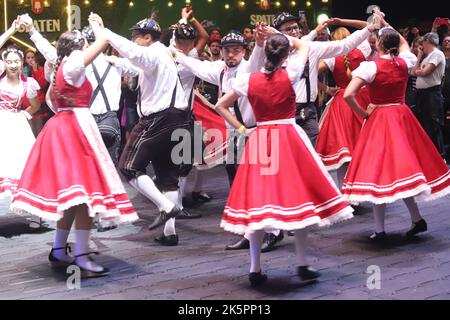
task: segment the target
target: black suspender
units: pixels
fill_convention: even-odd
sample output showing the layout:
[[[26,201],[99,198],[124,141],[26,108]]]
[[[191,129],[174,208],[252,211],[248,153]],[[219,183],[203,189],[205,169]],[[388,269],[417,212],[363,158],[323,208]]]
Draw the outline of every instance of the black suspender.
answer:
[[[305,66],[304,71],[302,77],[303,78],[305,79],[306,83],[307,99],[306,103],[310,103],[311,97],[311,91],[310,74],[310,70],[309,60],[308,60]]]
[[[237,119],[239,122],[245,125],[245,123],[244,123],[241,111],[240,112],[238,101],[235,101],[234,106],[233,104],[233,109]],[[222,70],[221,74],[220,75],[220,90],[222,91],[222,95],[223,93],[222,87],[225,70]]]
[[[96,64],[92,63],[92,67],[94,72],[95,77],[97,81],[98,85],[94,92],[93,93],[90,101],[90,105],[91,107],[93,103],[97,96],[100,91],[101,93],[103,98],[108,112],[112,111],[111,110],[111,109],[103,84],[107,77],[112,66],[112,65],[108,63],[108,66],[105,72],[101,78],[100,77],[98,70],[95,65]]]

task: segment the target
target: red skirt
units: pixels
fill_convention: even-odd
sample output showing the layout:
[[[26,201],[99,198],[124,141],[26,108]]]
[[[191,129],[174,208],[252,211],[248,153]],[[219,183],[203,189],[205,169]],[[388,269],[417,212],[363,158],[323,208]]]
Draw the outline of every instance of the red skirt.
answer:
[[[60,112],[49,120],[36,141],[19,182],[17,192],[14,196],[11,209],[18,213],[27,212],[41,217],[45,219],[56,221],[62,218],[65,210],[78,205],[85,204],[89,209],[90,216],[95,217],[97,213],[100,219],[113,220],[117,223],[136,220],[138,217],[126,193],[121,181],[99,133],[97,126],[89,110],[82,108]]]
[[[345,90],[340,90],[335,97],[331,100],[322,117],[320,131],[317,143],[316,150],[326,167],[330,171],[339,169],[344,164],[351,161],[354,148],[359,137],[363,122],[363,119],[354,112],[344,99],[344,94]],[[367,110],[370,100],[368,89],[365,87],[357,94],[356,98],[361,107]]]
[[[302,129],[295,124],[295,120],[291,120],[259,125],[248,141],[224,211],[221,227],[228,231],[239,234],[251,233],[257,230],[296,230],[305,228],[312,225],[327,226],[353,217],[353,211],[343,199],[336,186],[317,155],[307,136]]]
[[[433,200],[446,195],[450,193],[450,171],[433,144],[409,108],[405,105],[399,106],[384,106],[376,108],[369,119],[365,123],[361,131],[360,137],[353,154],[353,158],[346,176],[342,192],[347,200],[354,205],[363,202],[370,202],[376,204],[392,203],[400,199],[412,197],[419,197],[425,200]]]

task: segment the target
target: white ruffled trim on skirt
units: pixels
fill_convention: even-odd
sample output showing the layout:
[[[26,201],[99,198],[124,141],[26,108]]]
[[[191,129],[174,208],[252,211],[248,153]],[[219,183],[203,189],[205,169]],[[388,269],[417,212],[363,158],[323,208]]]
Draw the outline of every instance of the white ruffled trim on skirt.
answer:
[[[107,210],[105,206],[101,205],[92,206],[89,200],[84,195],[73,199],[59,206],[58,207],[58,213],[50,213],[46,211],[43,211],[25,202],[15,200],[10,206],[10,210],[20,215],[32,214],[46,220],[53,221],[58,221],[64,217],[64,211],[83,204],[88,207],[89,215],[91,218],[95,218],[98,213],[100,220],[103,219],[113,220],[117,224],[136,221],[140,218],[135,212],[131,214],[121,214],[118,209],[112,210]]]

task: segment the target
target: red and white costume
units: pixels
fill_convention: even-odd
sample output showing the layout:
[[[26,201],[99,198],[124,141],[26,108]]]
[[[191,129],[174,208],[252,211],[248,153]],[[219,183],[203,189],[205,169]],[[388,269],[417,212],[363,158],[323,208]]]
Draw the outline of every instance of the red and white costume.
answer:
[[[408,70],[414,66],[416,58],[410,51],[401,54],[393,60],[381,58],[375,61],[362,63],[360,67],[353,72],[353,76],[365,80],[370,93],[371,102],[377,107],[365,123],[361,131],[360,137],[353,154],[353,158],[344,182],[343,191],[344,197],[351,203],[370,202],[376,204],[392,203],[397,200],[412,197],[417,197],[427,200],[433,200],[446,195],[450,193],[450,172],[431,141],[405,102],[405,97],[408,75]]]
[[[12,203],[11,209],[19,214],[24,211],[46,219],[56,221],[62,218],[65,210],[81,204],[87,204],[91,218],[98,214],[100,219],[113,220],[117,223],[136,220],[138,217],[129,199],[101,137],[96,124],[89,110],[89,104],[92,92],[92,87],[85,75],[82,51],[74,51],[60,66],[56,75],[56,85],[60,94],[67,99],[58,97],[52,88],[52,101],[58,112],[46,125],[37,139],[25,168]]]
[[[33,79],[20,75],[19,85],[14,88],[9,88],[6,84],[6,75],[3,61],[0,61],[0,134],[0,150],[1,154],[0,159],[0,198],[12,195],[15,191],[28,157],[35,141],[35,138],[25,115],[20,111],[25,97],[30,99],[36,97],[39,86],[37,82]]]
[[[346,163],[351,161],[352,157],[352,153],[358,139],[363,123],[363,119],[354,112],[348,105],[344,99],[344,92],[351,79],[347,74],[347,69],[344,56],[340,56],[335,58],[324,60],[328,67],[332,72],[337,85],[341,89],[330,101],[320,121],[320,131],[317,143],[316,150],[322,160],[329,171],[336,170]],[[350,70],[355,70],[370,54],[370,45],[366,40],[361,47],[354,50],[347,55]],[[361,106],[366,109],[370,102],[370,98],[367,88],[364,88],[358,92],[356,98]]]
[[[303,66],[297,66],[295,70],[288,71],[281,69],[269,74],[261,72],[239,76],[234,82],[233,89],[239,96],[248,96],[258,123],[256,131],[250,136],[224,211],[221,227],[228,231],[239,234],[251,233],[257,230],[271,231],[276,229],[291,230],[302,229],[312,225],[324,226],[353,217],[352,210],[343,199],[320,159],[317,155],[305,132],[295,123],[296,97],[293,84],[299,81],[303,70]]]

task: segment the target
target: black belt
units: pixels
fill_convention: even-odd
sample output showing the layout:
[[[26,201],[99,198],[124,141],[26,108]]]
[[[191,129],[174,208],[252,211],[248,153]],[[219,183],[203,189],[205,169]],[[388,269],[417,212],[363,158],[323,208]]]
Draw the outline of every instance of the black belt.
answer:
[[[438,85],[433,87],[422,89],[416,89],[421,92],[426,92],[441,91],[442,89],[441,85]]]
[[[309,107],[314,107],[315,109],[315,103],[313,102],[309,102],[307,103],[296,103],[296,105],[297,109],[301,109],[299,110]]]

